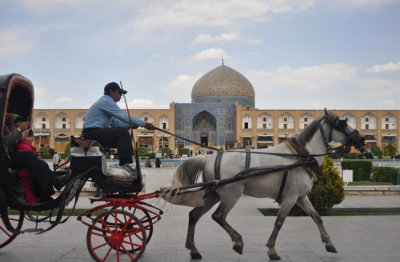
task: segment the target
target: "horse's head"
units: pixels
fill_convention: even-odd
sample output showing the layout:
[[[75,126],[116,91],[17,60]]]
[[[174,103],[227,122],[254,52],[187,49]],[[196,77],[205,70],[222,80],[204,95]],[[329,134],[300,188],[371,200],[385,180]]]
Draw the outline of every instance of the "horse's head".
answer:
[[[352,146],[363,152],[365,144],[365,139],[359,132],[348,125],[346,120],[341,120],[337,115],[332,112],[325,110],[322,119],[329,127],[327,133],[328,137],[323,138],[329,142],[332,141],[339,142],[343,144],[343,148],[348,152]]]

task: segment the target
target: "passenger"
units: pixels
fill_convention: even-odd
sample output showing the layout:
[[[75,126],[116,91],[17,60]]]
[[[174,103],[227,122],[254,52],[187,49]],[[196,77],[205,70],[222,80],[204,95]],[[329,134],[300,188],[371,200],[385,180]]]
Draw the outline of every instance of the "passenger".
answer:
[[[53,185],[59,191],[65,183],[69,175],[57,176],[51,171],[47,163],[41,160],[31,151],[17,151],[17,146],[22,137],[22,132],[28,129],[30,125],[30,121],[16,114],[10,113],[7,116],[5,124],[5,130],[4,141],[6,148],[6,150],[11,159],[10,164],[10,168],[17,170],[27,169],[32,177],[37,190],[36,191],[36,196],[40,202],[51,200],[51,197],[54,193]]]
[[[38,202],[35,194],[34,183],[31,175],[27,169],[22,169],[18,171],[18,176],[20,177],[25,190],[25,195],[26,203],[28,203],[33,204]],[[31,129],[27,131],[29,132],[24,132],[24,139],[21,139],[18,144],[17,149],[18,152],[29,151],[33,152],[36,156],[37,155],[36,148],[32,143],[33,143],[34,135],[33,131]]]
[[[106,147],[118,147],[119,165],[131,173],[135,175],[135,170],[131,168],[129,164],[133,163],[132,157],[133,151],[131,140],[131,137],[128,130],[131,122],[135,129],[139,126],[144,127],[149,130],[153,130],[156,128],[151,124],[132,116],[130,121],[128,114],[122,111],[116,103],[120,101],[122,94],[126,94],[128,92],[121,89],[117,83],[111,82],[104,87],[104,96],[103,96],[89,108],[87,115],[86,113],[83,129],[83,136],[87,139],[92,139],[97,141]]]

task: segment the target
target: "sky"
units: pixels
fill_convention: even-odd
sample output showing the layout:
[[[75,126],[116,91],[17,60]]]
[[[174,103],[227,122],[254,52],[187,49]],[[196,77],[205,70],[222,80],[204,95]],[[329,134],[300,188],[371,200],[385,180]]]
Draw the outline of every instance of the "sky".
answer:
[[[104,86],[109,82],[122,82],[123,88],[129,91],[126,97],[130,109],[169,108],[169,103],[190,103],[192,86],[201,76],[221,65],[223,56],[224,64],[243,74],[252,84],[256,92],[255,105],[258,109],[367,109],[399,110],[400,101],[400,0],[218,0],[58,0],[0,0],[0,74],[18,73],[30,79],[35,87],[35,109],[54,109],[87,108],[102,95]],[[125,109],[125,103],[119,102],[120,107]]]

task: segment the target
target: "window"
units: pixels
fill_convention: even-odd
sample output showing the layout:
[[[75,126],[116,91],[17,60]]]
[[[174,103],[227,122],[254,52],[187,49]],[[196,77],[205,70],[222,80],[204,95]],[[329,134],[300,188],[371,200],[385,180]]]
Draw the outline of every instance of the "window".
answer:
[[[369,128],[369,124],[366,124],[365,127],[366,130],[370,129]]]
[[[162,129],[166,129],[166,123],[162,123]]]
[[[286,122],[288,121],[287,117],[284,117],[283,121]]]
[[[46,118],[44,117],[42,117],[42,121],[46,121]]]
[[[304,119],[304,122],[308,122],[308,118],[306,116]]]
[[[287,124],[285,124],[283,125],[284,129],[287,129]]]
[[[246,121],[244,124],[244,129],[248,129],[248,123]]]
[[[385,124],[385,129],[389,129],[389,124]]]
[[[369,122],[369,118],[367,116],[365,119],[366,122]]]
[[[263,117],[263,121],[266,122],[267,120],[267,118],[265,117]]]
[[[389,117],[386,117],[385,120],[387,122],[389,122]]]
[[[64,123],[66,121],[66,117],[63,117],[62,120]]]
[[[62,124],[62,128],[65,129],[66,129],[66,124]]]
[[[265,124],[263,124],[263,129],[266,129],[267,127],[267,125]]]
[[[144,117],[144,121],[148,122],[148,117],[146,117],[148,116]]]
[[[347,118],[346,116],[345,121],[348,122],[349,120],[348,116]]]
[[[46,124],[42,124],[42,129],[46,129]]]

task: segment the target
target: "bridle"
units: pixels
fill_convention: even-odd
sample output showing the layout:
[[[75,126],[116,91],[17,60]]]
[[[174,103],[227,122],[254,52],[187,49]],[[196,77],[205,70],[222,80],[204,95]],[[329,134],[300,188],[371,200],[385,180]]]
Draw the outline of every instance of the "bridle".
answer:
[[[352,141],[352,137],[353,137],[359,134],[357,130],[355,130],[350,134],[349,134],[344,131],[347,126],[347,122],[348,121],[340,119],[337,115],[333,120],[329,119],[329,115],[326,115],[319,120],[318,121],[318,127],[321,133],[323,142],[326,148],[326,153],[331,153],[332,149],[333,149],[334,152],[345,151],[350,150],[351,143]],[[342,145],[338,147],[332,148],[329,145],[329,142],[332,141],[332,134],[334,129],[346,135],[346,142]],[[324,129],[321,122],[325,120],[327,124],[328,122],[329,130],[329,136],[327,137]]]

